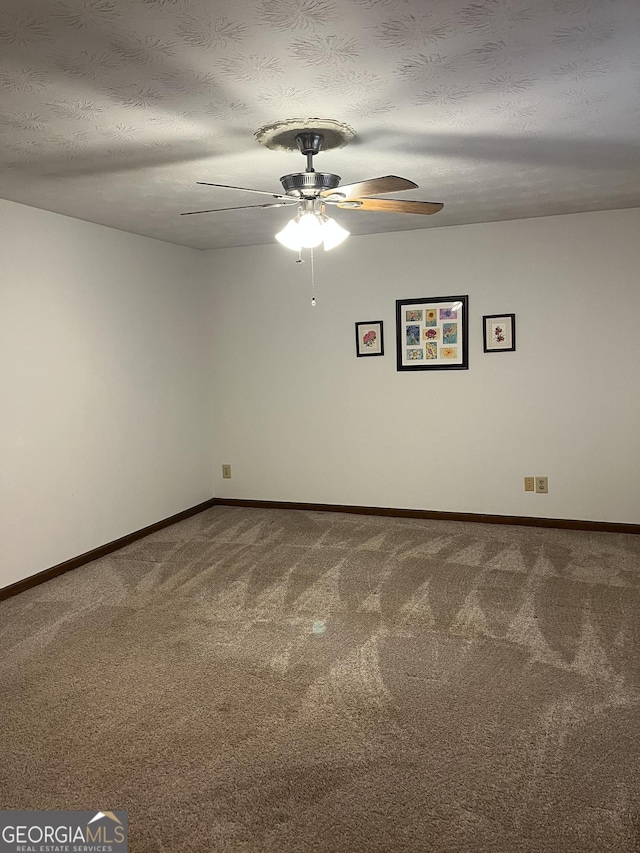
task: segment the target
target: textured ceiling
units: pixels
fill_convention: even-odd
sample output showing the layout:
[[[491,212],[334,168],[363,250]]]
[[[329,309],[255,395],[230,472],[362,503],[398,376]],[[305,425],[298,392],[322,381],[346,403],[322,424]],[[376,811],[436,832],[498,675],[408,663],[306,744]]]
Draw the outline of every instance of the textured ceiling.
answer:
[[[337,210],[333,216],[353,233],[370,233],[640,205],[640,50],[640,2],[634,0],[213,0],[2,0],[0,15],[0,194],[5,198],[144,235],[200,248],[268,243],[291,215],[291,210],[249,210],[180,218],[181,211],[262,203],[264,196],[196,186],[197,179],[281,192],[280,175],[305,169],[301,154],[271,151],[255,142],[254,133],[261,125],[296,117],[332,118],[353,126],[358,137],[346,147],[319,154],[315,168],[340,174],[344,183],[389,174],[412,178],[420,187],[396,197],[445,202],[444,211],[432,217]]]

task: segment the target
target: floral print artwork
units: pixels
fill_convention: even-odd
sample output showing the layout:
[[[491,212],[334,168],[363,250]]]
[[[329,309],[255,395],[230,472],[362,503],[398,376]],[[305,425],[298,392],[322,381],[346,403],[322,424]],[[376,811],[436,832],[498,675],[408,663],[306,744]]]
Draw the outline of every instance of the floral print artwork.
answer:
[[[383,337],[383,321],[374,321],[368,322],[356,322],[355,326],[356,338],[356,354],[358,357],[363,356],[380,356],[384,355]]]
[[[408,325],[406,328],[406,342],[407,346],[411,346],[416,345],[420,343],[420,327],[417,325]]]
[[[434,298],[433,299],[397,300],[397,357],[399,370],[408,369],[412,366],[420,368],[453,368],[468,369],[467,340],[467,326],[468,296]],[[424,362],[421,366],[415,362]]]
[[[458,323],[444,323],[442,327],[443,343],[448,344],[457,343],[457,335]]]
[[[483,317],[483,330],[484,352],[506,352],[515,350],[515,314],[511,313],[502,315],[488,315]]]
[[[506,339],[505,334],[505,330],[502,324],[495,324],[492,329],[492,341],[497,344],[504,343]]]

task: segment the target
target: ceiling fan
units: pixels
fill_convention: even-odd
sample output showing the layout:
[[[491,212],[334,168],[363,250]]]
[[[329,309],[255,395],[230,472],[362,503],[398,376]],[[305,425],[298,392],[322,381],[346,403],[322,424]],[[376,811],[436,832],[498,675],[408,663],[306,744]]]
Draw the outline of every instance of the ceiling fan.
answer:
[[[443,203],[376,198],[377,195],[418,188],[416,183],[404,178],[391,175],[340,186],[340,176],[332,173],[315,171],[312,158],[322,150],[344,147],[356,134],[348,125],[329,119],[293,119],[265,126],[255,133],[257,140],[273,150],[300,151],[306,158],[306,171],[286,175],[280,178],[284,192],[278,193],[201,181],[200,185],[239,190],[268,196],[276,200],[262,204],[192,211],[180,215],[184,216],[253,208],[297,207],[296,217],[275,237],[281,244],[296,251],[317,246],[323,243],[326,251],[338,245],[350,234],[326,215],[326,208],[333,205],[342,210],[355,210],[406,213],[428,215],[436,213],[442,209]]]

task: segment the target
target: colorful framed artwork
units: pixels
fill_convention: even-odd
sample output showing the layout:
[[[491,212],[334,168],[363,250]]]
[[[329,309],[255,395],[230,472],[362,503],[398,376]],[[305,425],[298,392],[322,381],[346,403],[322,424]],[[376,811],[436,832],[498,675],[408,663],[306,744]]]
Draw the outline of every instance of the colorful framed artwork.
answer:
[[[358,357],[367,356],[379,356],[384,355],[383,328],[383,321],[371,321],[369,322],[359,322],[355,323],[356,340],[356,353]]]
[[[515,351],[515,314],[488,315],[483,316],[483,334],[484,352]]]
[[[443,297],[400,300],[396,302],[397,370],[457,369],[468,369],[468,295]]]

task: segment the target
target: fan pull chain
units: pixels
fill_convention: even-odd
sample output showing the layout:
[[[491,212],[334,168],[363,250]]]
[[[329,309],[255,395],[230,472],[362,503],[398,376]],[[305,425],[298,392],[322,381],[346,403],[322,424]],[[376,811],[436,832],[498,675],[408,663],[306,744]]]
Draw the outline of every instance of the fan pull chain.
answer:
[[[315,290],[315,278],[314,259],[313,248],[310,249],[311,271],[311,291],[312,289],[311,303],[312,307],[316,307]],[[300,264],[304,263],[304,259],[302,257],[302,252],[301,248],[298,252],[298,257],[295,261],[296,264]]]
[[[314,257],[313,248],[310,249],[311,269],[311,278],[312,294],[311,303],[312,307],[316,307],[315,290],[315,286],[314,263]]]

